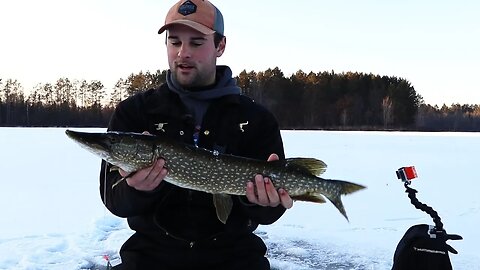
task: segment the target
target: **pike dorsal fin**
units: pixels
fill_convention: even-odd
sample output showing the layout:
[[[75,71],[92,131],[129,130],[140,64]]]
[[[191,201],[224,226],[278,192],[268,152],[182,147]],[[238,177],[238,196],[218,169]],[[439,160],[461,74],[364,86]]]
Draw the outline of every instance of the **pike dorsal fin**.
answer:
[[[215,206],[218,219],[224,224],[226,224],[226,222],[231,212],[233,206],[233,202],[231,196],[226,194],[213,194],[213,202]]]
[[[322,161],[317,159],[311,158],[289,158],[284,161],[288,167],[295,167],[301,170],[304,170],[312,174],[312,175],[319,176],[325,172],[327,167],[327,165]]]

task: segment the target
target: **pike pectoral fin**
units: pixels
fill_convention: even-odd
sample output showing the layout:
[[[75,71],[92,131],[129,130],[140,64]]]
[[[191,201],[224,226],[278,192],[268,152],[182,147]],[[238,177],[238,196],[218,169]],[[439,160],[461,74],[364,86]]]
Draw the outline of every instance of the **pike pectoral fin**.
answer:
[[[233,202],[231,196],[226,194],[213,194],[213,202],[215,206],[218,219],[224,224],[225,224],[231,212],[233,206]]]
[[[113,189],[116,186],[124,180],[127,178],[123,177],[122,178],[118,180],[114,183],[113,183],[111,188]],[[118,171],[119,171],[119,167],[112,165],[112,167],[110,167],[109,172]]]
[[[112,185],[112,189],[118,185],[120,183],[126,179],[126,177],[122,177],[122,178],[118,180],[113,184]]]
[[[129,177],[133,175],[135,172],[132,172],[127,175],[128,176],[123,177],[115,182],[112,186],[112,189],[120,183],[125,180]]]

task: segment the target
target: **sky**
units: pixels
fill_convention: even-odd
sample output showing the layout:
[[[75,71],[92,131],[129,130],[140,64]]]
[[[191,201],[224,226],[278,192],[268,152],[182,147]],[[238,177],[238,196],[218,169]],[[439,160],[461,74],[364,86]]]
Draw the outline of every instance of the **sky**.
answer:
[[[265,241],[268,248],[268,257],[274,270],[303,270],[326,269],[373,270],[390,269],[397,244],[410,226],[421,224],[433,225],[432,218],[411,205],[402,182],[396,178],[395,171],[402,166],[415,166],[418,176],[410,186],[417,190],[417,198],[437,211],[448,234],[460,234],[464,240],[447,242],[459,252],[450,256],[454,270],[480,270],[480,254],[478,250],[480,235],[478,228],[480,205],[478,173],[479,133],[377,132],[307,131],[282,131],[286,157],[310,157],[323,160],[329,168],[321,177],[349,181],[364,185],[368,188],[342,198],[349,220],[348,222],[331,203],[320,204],[297,201],[279,220],[271,225],[259,227],[255,233]],[[3,181],[0,193],[0,270],[24,270],[43,269],[54,270],[103,269],[93,265],[106,265],[102,255],[107,255],[113,260],[117,259],[120,247],[132,233],[125,220],[114,216],[104,206],[100,199],[98,178],[101,160],[77,145],[64,134],[65,128],[0,128],[0,147],[3,157],[0,166]],[[105,129],[74,129],[87,132],[103,132]]]
[[[480,2],[473,0],[452,1],[438,0],[414,1],[349,0],[337,1],[313,0],[281,1],[267,0],[221,1],[212,1],[224,15],[227,47],[223,56],[219,58],[218,64],[230,65],[235,76],[243,70],[259,72],[278,66],[287,77],[301,69],[305,72],[335,71],[339,73],[351,71],[398,77],[408,80],[427,104],[480,104],[480,86],[477,81],[480,68],[480,21]],[[39,83],[54,83],[58,78],[65,77],[72,79],[101,80],[109,90],[121,78],[125,78],[132,73],[168,69],[163,35],[158,35],[157,30],[162,26],[167,11],[177,1],[167,0],[140,0],[136,1],[116,0],[2,0],[0,4],[0,79],[18,79],[27,90]]]

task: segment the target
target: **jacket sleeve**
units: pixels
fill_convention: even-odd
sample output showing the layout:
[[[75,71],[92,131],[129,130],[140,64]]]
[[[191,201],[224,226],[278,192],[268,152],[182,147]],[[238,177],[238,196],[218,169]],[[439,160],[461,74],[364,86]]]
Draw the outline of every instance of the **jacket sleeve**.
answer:
[[[285,159],[285,156],[283,144],[278,124],[274,116],[265,110],[260,118],[256,117],[256,119],[260,121],[255,121],[255,136],[250,139],[249,142],[250,146],[248,147],[252,152],[247,154],[249,157],[258,159],[267,160],[270,154],[274,153],[278,155],[280,160]],[[239,196],[239,206],[250,219],[258,224],[262,224],[265,225],[270,224],[276,221],[283,215],[286,210],[282,205],[275,207],[265,207],[250,203],[246,197],[247,196]]]
[[[102,161],[100,173],[100,194],[103,202],[108,209],[115,215],[122,217],[129,217],[143,214],[150,211],[159,197],[165,191],[163,182],[153,192],[147,192],[139,191],[131,187],[124,180],[114,187],[112,187],[116,182],[122,178],[118,171],[112,170],[112,165]],[[121,102],[117,107],[111,118],[108,129],[110,131],[118,131],[141,132],[147,130],[147,125],[143,123],[140,110],[141,103],[138,97],[131,98]]]

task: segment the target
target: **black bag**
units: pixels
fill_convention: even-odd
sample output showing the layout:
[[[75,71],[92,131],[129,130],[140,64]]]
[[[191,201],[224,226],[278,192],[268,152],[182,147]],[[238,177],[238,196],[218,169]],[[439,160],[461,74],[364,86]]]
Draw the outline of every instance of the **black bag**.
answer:
[[[398,244],[394,256],[392,270],[453,270],[449,256],[449,252],[457,254],[456,250],[446,243],[447,240],[458,240],[463,238],[458,235],[449,235],[443,230],[437,231],[435,227],[424,224],[421,224],[410,227]]]

